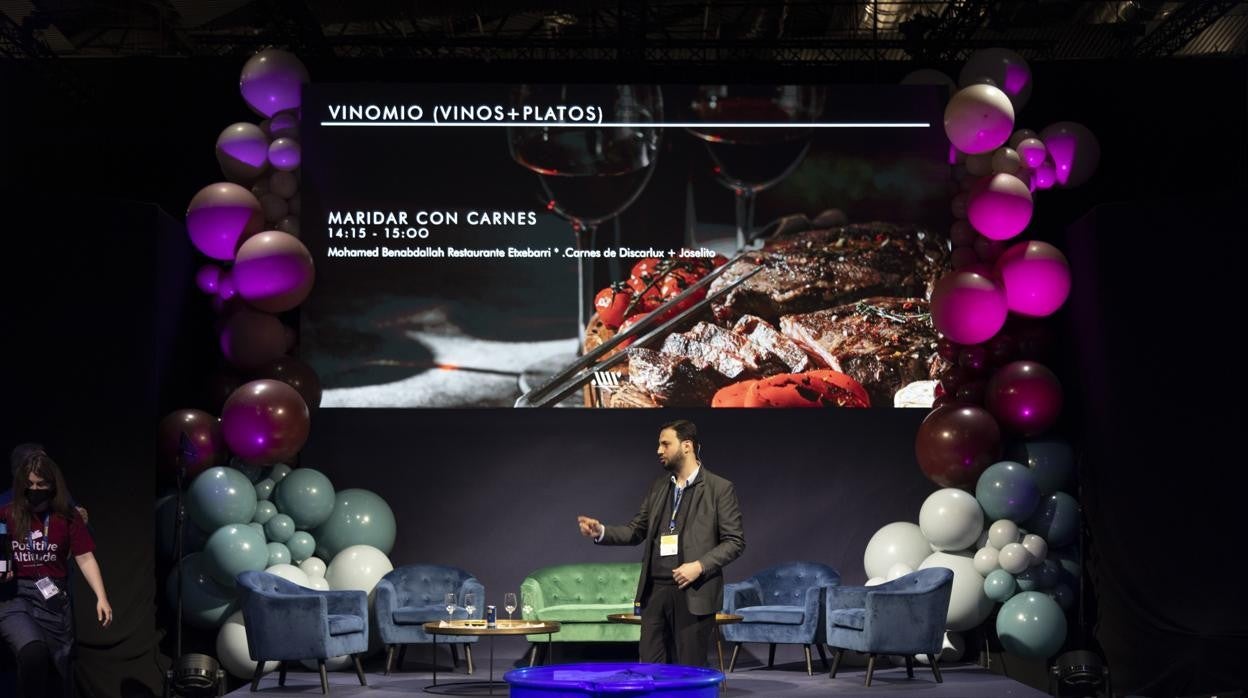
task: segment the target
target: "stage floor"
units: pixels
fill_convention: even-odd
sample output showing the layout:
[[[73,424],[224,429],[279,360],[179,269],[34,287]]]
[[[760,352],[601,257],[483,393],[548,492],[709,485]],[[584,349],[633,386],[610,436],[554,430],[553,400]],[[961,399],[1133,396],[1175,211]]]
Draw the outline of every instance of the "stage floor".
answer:
[[[831,680],[816,661],[816,674],[806,676],[804,662],[777,663],[773,670],[762,666],[740,666],[728,676],[727,689],[720,694],[726,698],[737,696],[868,696],[874,698],[889,698],[893,696],[919,696],[935,698],[1043,698],[1047,694],[972,664],[953,664],[942,668],[943,683],[937,685],[929,667],[915,665],[915,679],[907,679],[904,667],[885,665],[876,668],[871,688],[864,687],[865,668],[851,666],[843,669]],[[330,672],[330,695],[340,698],[383,698],[421,694],[432,679],[427,667],[411,661],[410,653],[405,671],[382,675],[380,665],[366,664],[368,687],[360,686],[353,671]],[[247,684],[227,695],[232,696],[293,695],[322,695],[317,673],[292,670],[288,673],[286,686],[278,689],[276,672],[261,679],[259,694],[251,694]],[[444,681],[483,680],[488,677],[488,667],[482,664],[484,653],[476,654],[476,668],[473,676],[466,675],[462,661],[455,673],[448,673],[439,666],[439,692]],[[496,657],[495,678],[500,680],[505,671],[520,665],[516,657]],[[449,695],[488,695],[485,689],[455,692]],[[505,687],[498,687],[493,695],[506,695]]]

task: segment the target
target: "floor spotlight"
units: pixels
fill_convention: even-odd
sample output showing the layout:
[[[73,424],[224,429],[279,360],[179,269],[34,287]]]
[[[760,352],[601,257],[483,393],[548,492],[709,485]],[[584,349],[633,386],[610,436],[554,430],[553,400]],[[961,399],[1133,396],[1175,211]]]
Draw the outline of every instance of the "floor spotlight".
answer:
[[[1073,650],[1060,655],[1051,669],[1050,676],[1051,695],[1055,698],[1070,696],[1084,697],[1102,695],[1113,695],[1109,669],[1097,653],[1086,650]]]
[[[224,672],[214,657],[202,654],[190,653],[178,657],[166,675],[164,698],[202,698],[223,696],[226,683]]]

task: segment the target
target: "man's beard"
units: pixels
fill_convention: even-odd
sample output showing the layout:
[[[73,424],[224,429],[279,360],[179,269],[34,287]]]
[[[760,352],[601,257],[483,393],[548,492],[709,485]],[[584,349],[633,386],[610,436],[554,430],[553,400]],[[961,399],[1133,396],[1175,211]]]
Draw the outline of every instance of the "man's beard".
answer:
[[[670,474],[674,474],[678,472],[683,461],[682,454],[679,453],[670,459],[661,459],[661,465],[664,470]]]

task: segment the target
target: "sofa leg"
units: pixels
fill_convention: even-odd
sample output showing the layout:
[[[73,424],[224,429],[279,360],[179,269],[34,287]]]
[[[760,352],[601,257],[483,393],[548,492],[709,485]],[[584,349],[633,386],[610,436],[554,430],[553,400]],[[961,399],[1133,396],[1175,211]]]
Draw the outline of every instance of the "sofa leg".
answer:
[[[284,687],[285,685],[287,673],[287,662],[281,661],[279,664],[279,672],[278,687]]]
[[[458,651],[457,650],[457,645],[453,643],[449,643],[449,647],[451,658],[451,662],[452,670],[458,667],[459,663]]]
[[[265,662],[262,660],[257,662],[253,675],[250,691],[255,693],[258,689],[258,685],[264,672]]]
[[[805,657],[806,665],[808,676],[813,676],[812,659],[811,649],[809,645],[805,645],[803,646]]]
[[[318,666],[323,694],[328,694],[329,689],[326,665],[326,659],[318,659]]]
[[[912,679],[914,678],[914,658],[912,654],[908,654],[904,657],[906,666],[907,674],[907,678]]]
[[[732,673],[735,669],[735,664],[737,660],[738,654],[742,643],[738,642],[733,644],[734,645],[728,669],[729,673]]]
[[[875,668],[876,654],[872,653],[869,654],[868,665],[865,680],[865,686],[870,687],[872,680],[874,669]]]
[[[395,653],[395,645],[392,644],[387,646],[384,675],[388,676],[391,674],[393,661]]]
[[[464,644],[466,659],[467,667],[467,671],[470,675],[474,673],[474,668],[472,652],[470,645]]]
[[[829,667],[824,647],[822,643],[816,643],[815,646],[821,659],[822,664],[824,671],[828,671]]]
[[[367,686],[365,675],[362,666],[361,659],[362,653],[353,655],[353,660],[358,679],[361,686]]]
[[[774,643],[769,644],[768,662],[767,666],[769,670],[774,667],[774,660],[776,648],[776,644]]]
[[[834,653],[830,673],[830,678],[835,678],[839,667],[839,664],[842,658],[844,649],[834,648]]]
[[[927,654],[935,679],[937,683],[942,683],[943,681],[939,667],[937,657],[932,654]]]

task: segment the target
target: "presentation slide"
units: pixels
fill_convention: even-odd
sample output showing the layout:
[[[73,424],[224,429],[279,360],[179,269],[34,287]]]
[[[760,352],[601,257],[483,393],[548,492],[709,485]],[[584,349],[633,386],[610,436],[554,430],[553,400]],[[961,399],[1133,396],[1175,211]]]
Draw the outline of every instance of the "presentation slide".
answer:
[[[500,85],[311,84],[306,87],[302,112],[304,241],[315,258],[318,281],[301,317],[301,355],[322,377],[325,407],[441,408],[547,406],[588,408],[721,407],[919,407],[931,405],[942,360],[926,303],[932,283],[949,264],[949,151],[941,125],[944,95],[938,88],[912,86],[560,84]]]

